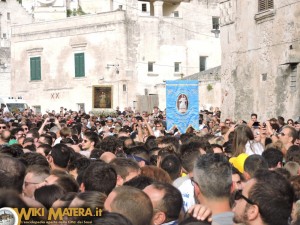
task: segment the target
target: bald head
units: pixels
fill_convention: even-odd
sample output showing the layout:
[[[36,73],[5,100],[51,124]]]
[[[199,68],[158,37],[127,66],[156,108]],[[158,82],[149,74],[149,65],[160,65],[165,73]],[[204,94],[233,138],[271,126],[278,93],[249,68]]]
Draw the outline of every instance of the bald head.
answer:
[[[114,159],[116,158],[115,154],[114,154],[110,152],[106,152],[102,154],[100,158],[102,160],[107,163],[109,163]]]

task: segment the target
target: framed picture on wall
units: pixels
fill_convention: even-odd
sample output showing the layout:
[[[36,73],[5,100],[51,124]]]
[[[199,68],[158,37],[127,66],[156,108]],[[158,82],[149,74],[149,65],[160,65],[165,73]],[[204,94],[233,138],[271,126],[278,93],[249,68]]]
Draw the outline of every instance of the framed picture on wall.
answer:
[[[93,108],[96,109],[108,109],[112,108],[112,98],[113,100],[112,91],[112,86],[93,86]]]

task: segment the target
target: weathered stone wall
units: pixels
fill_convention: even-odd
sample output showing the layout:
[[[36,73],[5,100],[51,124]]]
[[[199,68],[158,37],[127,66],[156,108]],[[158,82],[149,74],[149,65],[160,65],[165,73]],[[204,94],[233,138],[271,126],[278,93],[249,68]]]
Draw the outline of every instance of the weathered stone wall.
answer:
[[[11,96],[11,85],[15,85],[11,81],[11,54],[10,49],[11,41],[10,43],[11,35],[11,26],[16,24],[27,23],[32,22],[32,18],[16,0],[12,0],[8,1],[0,1],[0,13],[1,11],[0,20],[0,81],[1,87],[0,92],[0,96]],[[13,96],[16,97],[18,96]]]
[[[298,41],[299,37],[297,29],[299,21],[300,3],[293,1],[286,2],[282,1],[274,1],[274,8],[260,13],[258,13],[257,1],[249,1],[223,0],[220,2],[221,14],[221,22],[222,70],[222,91],[223,103],[222,105],[223,117],[230,117],[236,119],[249,119],[252,112],[258,113],[260,120],[281,115],[287,118],[297,118],[300,114],[300,86],[299,69],[296,72],[296,82],[297,88],[291,88],[291,67],[300,62],[300,54]]]

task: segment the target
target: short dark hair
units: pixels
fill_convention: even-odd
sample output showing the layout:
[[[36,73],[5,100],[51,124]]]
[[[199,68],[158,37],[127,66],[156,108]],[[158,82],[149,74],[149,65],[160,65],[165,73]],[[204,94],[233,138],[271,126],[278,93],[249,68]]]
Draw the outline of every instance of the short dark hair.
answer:
[[[58,174],[56,175],[58,178],[55,183],[61,187],[67,192],[78,192],[79,186],[77,182],[71,175],[67,174],[62,174],[60,175]]]
[[[294,192],[292,187],[289,181],[279,174],[274,171],[266,170],[258,170],[253,177],[256,182],[254,184],[250,190],[249,189],[248,198],[250,199],[258,205],[262,221],[266,224],[279,225],[286,224],[291,214],[293,201],[294,197]]]
[[[31,137],[35,139],[36,137],[38,139],[40,136],[37,130],[33,129],[29,130],[29,132],[27,134],[27,135],[30,134],[33,136]]]
[[[77,169],[77,173],[78,173],[85,170],[90,164],[91,162],[91,160],[87,158],[84,157],[76,159],[69,163],[68,167],[68,171],[71,171]]]
[[[181,142],[181,144],[186,144],[190,139],[190,138],[194,136],[196,134],[188,133],[184,133],[182,134],[181,134],[179,139]]]
[[[51,153],[50,153],[53,159],[54,164],[62,168],[67,168],[69,162],[74,154],[74,153],[73,149],[64,144],[57,144],[52,148]]]
[[[156,137],[152,135],[150,136],[148,136],[146,142],[145,141],[145,146],[148,151],[150,151],[154,148],[157,148],[158,146],[156,142]]]
[[[54,184],[50,185],[42,186],[34,191],[34,198],[41,203],[48,209],[50,208],[55,201],[59,199],[63,196],[65,195],[65,191],[60,186]]]
[[[183,205],[183,201],[182,196],[180,191],[172,185],[167,183],[160,183],[156,182],[151,185],[156,189],[161,190],[165,193],[159,205],[161,211],[165,212],[166,216],[167,217],[165,222],[169,222],[174,220],[178,220],[180,212]]]
[[[18,127],[11,130],[11,136],[14,136],[15,135],[20,131],[24,132],[24,130],[20,127]]]
[[[9,146],[5,145],[0,148],[0,153],[3,154],[9,155],[15,158],[18,158],[25,154],[24,153],[22,146],[21,146],[18,144],[14,144]]]
[[[132,225],[131,221],[126,218],[126,217],[121,214],[112,212],[106,212],[106,211],[102,213],[101,217],[98,217],[95,221],[94,219],[93,224],[98,225],[104,225],[102,224],[108,225],[112,225],[116,224],[121,225]]]
[[[105,193],[107,195],[111,192],[116,185],[117,178],[117,174],[112,165],[107,164],[103,162],[93,162],[85,171],[82,180],[83,183],[86,191],[97,191]]]
[[[284,119],[285,121],[284,117],[280,116],[277,117],[278,122],[280,125],[284,125]]]
[[[283,162],[283,153],[279,150],[275,148],[268,148],[262,153],[262,157],[266,160],[268,164],[268,168],[275,168],[278,164]]]
[[[260,155],[254,154],[249,156],[248,156],[245,161],[244,166],[244,171],[248,173],[251,176],[249,177],[253,177],[255,173],[258,169],[268,169],[268,164],[266,160]]]
[[[101,155],[105,152],[104,151],[100,149],[94,148],[91,152],[90,157],[88,158],[94,159],[92,158],[96,159],[100,159]]]
[[[251,117],[254,116],[257,118],[257,114],[253,113],[252,112]]]
[[[205,221],[201,221],[196,218],[192,217],[187,217],[189,218],[185,219],[178,224],[181,225],[211,225],[211,222]]]
[[[107,197],[104,193],[99,192],[95,191],[84,191],[86,192],[82,192],[77,195],[76,198],[78,198],[83,201],[81,205],[80,203],[80,206],[76,206],[76,207],[85,208],[91,208],[93,213],[95,213],[96,208],[103,209],[104,207],[104,203]]]
[[[137,173],[140,169],[140,168],[137,162],[131,159],[125,158],[115,158],[108,164],[112,165],[118,175],[119,175],[124,179],[128,176],[131,171],[137,171]]]
[[[151,178],[146,176],[140,175],[138,176],[137,176],[124,183],[123,182],[123,186],[129,186],[137,188],[141,190],[142,190],[149,185],[150,185],[155,181]]]
[[[49,164],[46,158],[40,154],[38,153],[32,152],[28,152],[24,154],[23,154],[20,159],[27,166],[35,165],[39,165],[49,167]]]
[[[166,171],[170,176],[172,180],[173,180],[177,179],[180,175],[181,171],[181,164],[180,160],[176,155],[172,154],[170,154],[163,158],[160,164],[160,167]]]
[[[112,136],[109,136],[105,137],[102,141],[101,145],[101,149],[104,151],[109,151],[107,152],[115,153],[117,149],[118,145],[118,141],[117,141],[118,139],[116,137]]]
[[[175,147],[175,151],[178,155],[179,153],[179,148],[180,146],[179,141],[176,137],[172,136],[163,136],[158,139],[156,139],[158,144],[174,145],[173,146]]]
[[[89,140],[92,142],[94,142],[94,146],[98,145],[100,141],[100,140],[96,132],[88,131],[86,131],[83,135]]]
[[[52,146],[52,142],[53,142],[52,136],[51,136],[48,134],[42,134],[41,133],[40,138],[43,137],[44,137],[45,141],[44,145],[45,144],[49,144],[48,145]]]
[[[145,164],[149,164],[150,156],[149,158],[149,153],[146,148],[142,145],[140,146],[135,146],[128,149],[130,155],[137,156],[142,159],[147,163]],[[135,159],[134,156],[133,158]]]
[[[201,154],[199,149],[199,145],[198,144],[194,142],[189,142],[191,143],[183,144],[181,147],[181,153],[180,160],[181,158],[182,167],[189,173],[193,171],[194,167],[194,163],[199,155]]]
[[[45,153],[46,156],[49,154],[52,149],[51,145],[47,144],[41,144],[41,146],[40,144],[38,148],[42,148],[44,153]]]

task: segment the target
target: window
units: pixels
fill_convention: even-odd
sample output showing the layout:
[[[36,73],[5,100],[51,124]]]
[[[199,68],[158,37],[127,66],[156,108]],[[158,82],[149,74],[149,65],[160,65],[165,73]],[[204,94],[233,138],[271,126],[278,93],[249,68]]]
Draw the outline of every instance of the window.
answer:
[[[274,0],[258,0],[258,10],[259,12],[262,11],[269,9],[273,9],[274,7]]]
[[[11,13],[7,12],[7,20],[10,20],[10,14]]]
[[[178,62],[175,62],[174,65],[174,72],[180,72],[180,64],[182,63]]]
[[[154,62],[148,62],[148,72],[154,72]]]
[[[212,17],[212,28],[216,30],[219,30],[220,27],[219,22],[219,17]]]
[[[4,33],[2,34],[4,39],[8,38],[7,37],[6,33]]]
[[[84,53],[75,53],[74,58],[75,56],[75,77],[84,77],[85,75],[85,60]]]
[[[127,90],[127,85],[125,84],[123,84],[123,92],[126,92]]]
[[[200,72],[206,70],[206,62],[207,56],[200,56],[200,60],[199,58],[200,64],[199,66]]]
[[[291,64],[291,68],[290,81],[290,86],[291,92],[295,92],[297,89],[297,64],[295,63],[296,64]]]
[[[41,58],[39,57],[31,57],[30,60],[30,73],[31,81],[37,80],[41,80]]]
[[[174,17],[179,17],[179,12],[178,11],[174,11],[174,13],[173,11]]]
[[[147,4],[142,4],[142,12],[147,12]]]
[[[32,106],[36,114],[37,113],[41,113],[41,106],[39,105],[34,105],[36,106]]]

